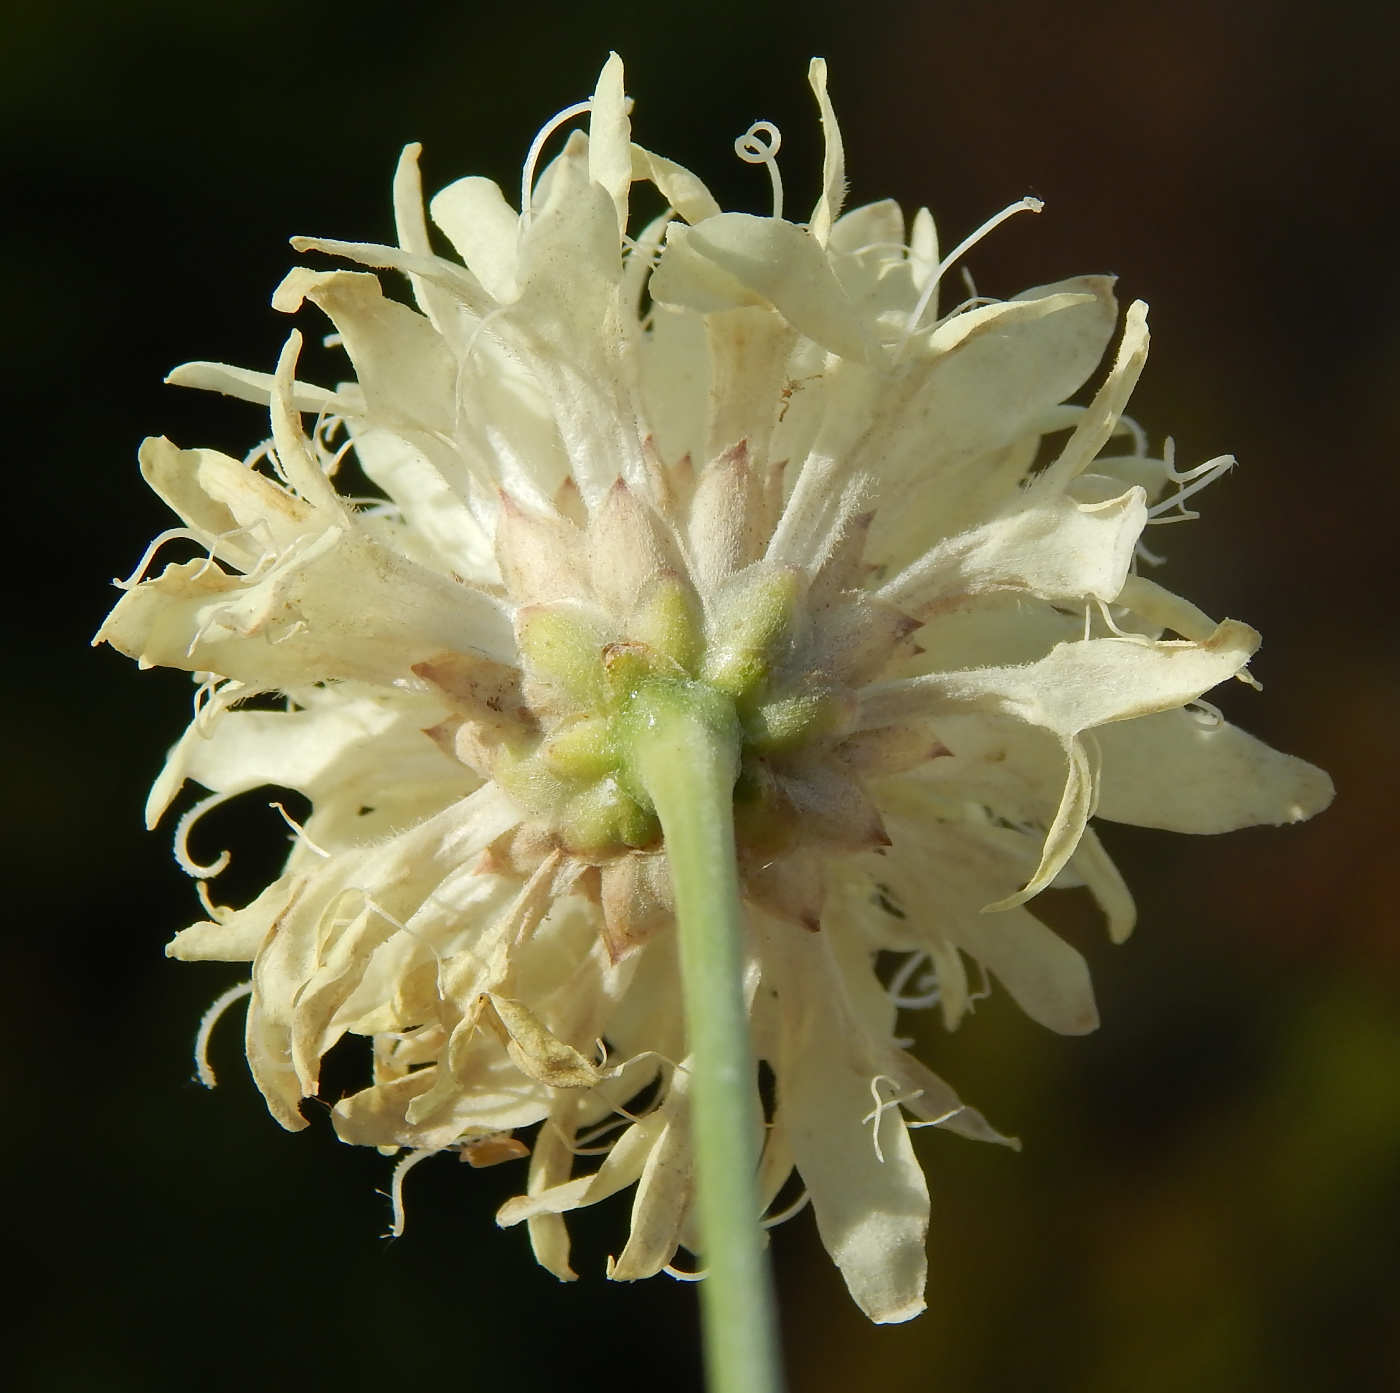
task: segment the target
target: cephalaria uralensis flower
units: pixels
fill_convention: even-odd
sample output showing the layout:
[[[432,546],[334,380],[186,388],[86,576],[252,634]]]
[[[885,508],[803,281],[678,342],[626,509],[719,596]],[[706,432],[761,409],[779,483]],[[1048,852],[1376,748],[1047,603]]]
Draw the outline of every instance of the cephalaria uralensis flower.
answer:
[[[855,1300],[875,1321],[903,1321],[922,1309],[929,1198],[909,1128],[1006,1141],[902,1046],[898,1012],[936,1005],[953,1029],[989,973],[1034,1020],[1059,1033],[1090,1032],[1098,1020],[1085,961],[1027,907],[1045,888],[1087,885],[1117,942],[1132,929],[1134,906],[1090,819],[1202,834],[1310,817],[1331,797],[1326,775],[1228,725],[1201,694],[1247,671],[1259,637],[1241,622],[1215,620],[1145,575],[1144,528],[1186,517],[1185,501],[1231,461],[1179,471],[1123,413],[1148,351],[1145,306],[1132,304],[1120,330],[1111,279],[1095,275],[940,307],[943,277],[992,223],[942,258],[932,217],[879,201],[842,214],[844,155],[820,60],[810,69],[825,135],[824,189],[806,224],[784,219],[774,128],[760,122],[736,146],[772,175],[773,217],[723,211],[696,175],[632,142],[620,61],[610,59],[593,96],[546,126],[526,160],[519,213],[489,179],[463,177],[422,205],[416,146],[406,148],[393,183],[397,247],[297,238],[292,245],[370,269],[292,269],[272,303],[327,314],[353,375],[334,389],[298,380],[296,330],[271,374],[199,361],[169,379],[269,407],[272,436],[243,460],[148,439],[140,467],[183,524],[157,539],[98,636],[129,656],[196,675],[196,715],[151,792],[152,825],[189,780],[209,791],[178,823],[177,859],[200,883],[208,917],[172,940],[175,958],[252,963],[247,1022],[249,1066],[277,1121],[299,1130],[325,1054],[348,1032],[372,1041],[373,1076],[331,1113],[341,1139],[399,1155],[394,1210],[407,1166],[444,1150],[480,1166],[529,1155],[528,1176],[497,1221],[525,1225],[540,1263],[571,1279],[566,1213],[633,1186],[630,1233],[608,1274],[629,1281],[671,1269],[679,1247],[694,1248],[686,1059],[666,844],[626,752],[630,696],[641,677],[673,677],[730,701],[744,731],[733,813],[748,927],[749,1029],[767,1078],[760,1186],[770,1208],[799,1186]],[[310,801],[282,875],[242,908],[216,904],[186,844],[191,826],[214,806],[265,784],[293,788]],[[629,192],[650,182],[668,208],[644,227],[628,224]],[[196,542],[200,555],[144,579],[153,553],[174,537]],[[335,480],[349,452],[380,494],[349,498]],[[1094,375],[1116,335],[1110,366],[1087,406],[1065,404]],[[555,129],[586,114],[552,161],[536,169]]]

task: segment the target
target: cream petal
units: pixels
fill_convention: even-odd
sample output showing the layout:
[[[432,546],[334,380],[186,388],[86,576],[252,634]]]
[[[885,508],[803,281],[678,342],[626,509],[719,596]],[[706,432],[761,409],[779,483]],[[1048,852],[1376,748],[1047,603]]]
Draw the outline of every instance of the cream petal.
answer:
[[[548,1090],[523,1078],[507,1059],[495,1037],[482,1037],[467,1088],[455,1092],[446,1106],[435,1111],[429,1121],[417,1123],[408,1120],[411,1103],[434,1087],[439,1071],[437,1065],[421,1069],[400,1078],[368,1088],[338,1102],[330,1115],[338,1137],[349,1144],[440,1150],[466,1137],[529,1126],[547,1116],[551,1108]]]
[[[1029,290],[1012,300],[968,311],[944,322],[884,394],[878,413],[850,457],[850,468],[869,470],[891,495],[912,480],[929,481],[913,498],[900,500],[902,509],[917,504],[925,535],[935,537],[962,530],[968,523],[948,515],[947,501],[961,486],[960,472],[972,461],[1021,437],[1042,413],[1075,392],[1095,369],[1111,336],[1116,312],[1111,278],[1083,277]]]
[[[626,232],[628,218],[628,196],[632,179],[632,155],[622,61],[614,51],[609,57],[600,73],[590,104],[589,141],[589,177],[609,193],[616,205],[618,233]]]
[[[534,1141],[527,1185],[527,1195],[536,1195],[566,1182],[572,1169],[573,1157],[571,1146],[576,1132],[577,1106],[573,1096],[557,1099]],[[570,1264],[570,1243],[566,1224],[559,1214],[542,1214],[527,1220],[527,1226],[533,1252],[538,1263],[562,1281],[576,1281],[577,1276]]]
[[[374,423],[390,427],[398,425],[438,432],[452,432],[455,419],[457,365],[451,350],[429,320],[406,306],[385,298],[376,275],[345,271],[322,272],[295,267],[274,293],[273,308],[292,314],[308,299],[326,313],[341,335],[365,396],[365,410]]]
[[[1323,810],[1333,799],[1333,785],[1326,773],[1302,760],[1277,751],[1233,725],[1182,709],[1149,715],[1105,728],[1097,734],[1104,759],[1097,813],[1108,820],[1186,833],[1219,833],[1259,824],[1279,825],[1301,821]]]
[[[522,1221],[546,1214],[560,1214],[597,1203],[636,1182],[642,1174],[652,1150],[662,1135],[666,1120],[658,1110],[626,1129],[596,1173],[575,1179],[536,1194],[519,1197],[507,1201],[497,1213],[497,1223],[502,1227],[510,1227]]]
[[[667,229],[665,245],[661,258],[648,283],[648,290],[654,300],[663,305],[708,314],[749,306],[768,307],[766,298],[747,286],[734,274],[704,254],[691,240],[692,228],[673,223]]]
[[[589,178],[587,138],[576,131],[555,163],[545,199],[534,211],[522,239],[519,298],[500,317],[501,332],[517,351],[527,355],[550,401],[575,481],[591,507],[619,475],[639,489],[646,487],[646,474],[630,399],[630,384],[623,365],[619,289],[622,265],[615,204],[605,190]]]
[[[270,402],[274,381],[273,374],[258,372],[221,363],[194,361],[177,366],[164,379],[166,384],[215,392],[249,402],[266,406]],[[364,409],[363,397],[355,391],[333,391],[296,380],[292,389],[295,408],[301,411],[343,416],[361,413]]]
[[[285,874],[263,890],[255,900],[238,910],[224,911],[227,917],[218,922],[203,922],[195,924],[177,934],[166,946],[165,955],[182,961],[209,961],[252,962],[273,926],[290,902],[297,887],[297,878]]]
[[[839,125],[827,89],[827,65],[825,59],[813,58],[809,65],[808,82],[818,102],[824,138],[823,181],[822,192],[810,221],[810,233],[822,247],[830,241],[833,225],[840,213],[846,192],[844,152]]]
[[[834,274],[822,246],[813,235],[784,220],[737,213],[722,213],[689,230],[686,240],[689,247],[721,268],[748,290],[774,306],[793,327],[829,351],[858,362],[868,362],[871,351],[862,326]]]
[[[1030,1018],[1058,1033],[1076,1035],[1093,1031],[1099,1024],[1087,965],[1082,955],[1022,908],[1013,908],[998,914],[960,916],[950,931],[959,946],[995,974]]]
[[[237,711],[224,713],[208,731],[197,721],[192,724],[167,760],[167,774],[159,782],[164,795],[147,810],[152,821],[158,821],[185,778],[196,780],[212,792],[233,795],[265,784],[293,788],[315,798],[324,784],[345,782],[357,747],[374,746],[370,760],[381,764],[403,752],[386,746],[383,736],[402,724],[423,743],[427,757],[439,763],[444,775],[453,772],[450,763],[421,733],[441,708],[421,700],[396,700],[383,693],[366,693],[298,712]],[[402,768],[401,758],[394,758],[395,768]]]
[[[755,469],[762,475],[767,473],[770,443],[781,411],[789,351],[797,336],[781,316],[767,308],[752,306],[708,314],[704,322],[709,355],[709,407],[703,459],[713,460],[738,444],[745,444]],[[771,524],[757,521],[767,535]]]
[[[1117,498],[1090,506],[1062,496],[1036,505],[1020,507],[983,526],[943,542],[881,589],[881,598],[912,612],[924,612],[961,597],[1003,589],[1024,590],[1051,601],[1114,600],[1123,586],[1134,557],[1136,543],[1147,520],[1145,493],[1136,487]]]
[[[146,664],[217,673],[244,681],[253,690],[287,689],[333,678],[350,678],[390,684],[416,665],[445,652],[473,652],[508,662],[515,656],[514,642],[497,601],[391,554],[368,540],[335,527],[290,553],[260,577],[244,581],[199,561],[167,567],[160,576],[126,593],[96,637]]]
[[[266,553],[279,551],[300,537],[326,525],[310,505],[257,471],[216,451],[203,449],[181,450],[163,437],[144,440],[140,453],[141,470],[150,485],[191,528],[206,534],[217,558],[226,559],[240,570],[252,570]]]
[[[796,1164],[809,1191],[824,1246],[840,1268],[853,1298],[873,1321],[884,1323],[907,1321],[924,1308],[925,1240],[929,1210],[928,1191],[897,1107],[885,1108],[871,1131],[872,1083],[884,1070],[880,1056],[850,1008],[824,938],[777,925],[767,937],[764,960],[778,993],[782,1016],[781,1050],[774,1066],[784,1116]],[[878,1136],[882,1160],[876,1153],[874,1136]]]
[[[1123,639],[1096,639],[1058,644],[1045,658],[1022,667],[986,668],[935,674],[864,688],[857,728],[870,728],[902,718],[968,711],[1007,714],[1067,738],[1087,729],[1184,705],[1241,670],[1258,646],[1259,634],[1242,624],[1227,619],[1204,643],[1141,643]]]
[[[652,183],[680,217],[691,225],[718,214],[721,209],[703,182],[687,168],[634,144],[631,148],[632,158],[632,176],[634,180],[645,179]]]
[[[1041,497],[1061,492],[1075,478],[1083,472],[1113,434],[1146,362],[1149,340],[1146,318],[1147,306],[1143,301],[1134,301],[1127,313],[1122,337],[1112,370],[1073,432],[1057,460],[1045,469],[1035,480],[1029,493]]]
[[[383,489],[399,508],[408,535],[424,543],[414,560],[423,559],[436,568],[465,580],[494,583],[499,579],[490,538],[460,493],[448,481],[434,462],[410,440],[385,429],[354,430],[355,453],[365,474]]]
[[[607,1274],[614,1281],[635,1281],[657,1275],[674,1257],[692,1201],[694,1186],[687,1068],[685,1062],[673,1073],[667,1094],[659,1109],[665,1121],[661,1135],[648,1153],[633,1203],[627,1244]]]
[[[406,252],[427,259],[434,257],[424,212],[419,157],[422,147],[416,142],[403,147],[395,173],[392,190],[396,233],[401,248]],[[409,279],[418,305],[440,334],[456,332],[456,301],[444,287],[417,274],[410,274]]]
[[[417,277],[448,292],[472,315],[482,319],[495,308],[494,302],[477,279],[468,269],[440,257],[424,255],[376,243],[355,243],[329,239],[297,236],[289,240],[297,252],[316,251],[378,269],[396,270],[408,277]]]
[[[923,929],[947,939],[994,973],[1029,1017],[1061,1034],[1081,1034],[1094,1030],[1098,1021],[1087,965],[1080,954],[1021,907],[993,914],[981,912],[987,898],[1015,890],[1026,876],[1024,840],[995,829],[899,819],[888,822],[894,844],[877,873],[888,881],[907,917],[905,942],[918,941]]]
[[[429,204],[432,220],[449,240],[455,250],[486,291],[499,304],[509,304],[517,298],[518,249],[520,218],[494,181],[480,176],[467,176],[447,186],[435,195]]]
[[[1086,828],[1069,866],[1084,882],[1105,916],[1110,940],[1115,943],[1125,942],[1136,924],[1136,907],[1132,896],[1122,876],[1103,847],[1092,827]]]

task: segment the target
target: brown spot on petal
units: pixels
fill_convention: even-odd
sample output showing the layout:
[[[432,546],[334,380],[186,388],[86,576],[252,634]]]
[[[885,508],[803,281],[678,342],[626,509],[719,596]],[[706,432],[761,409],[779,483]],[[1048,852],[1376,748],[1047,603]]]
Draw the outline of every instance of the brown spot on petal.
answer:
[[[621,857],[599,868],[604,943],[613,962],[617,962],[631,950],[673,922],[674,908],[669,871],[665,856],[660,854],[633,853]]]
[[[891,845],[880,812],[857,779],[835,760],[827,759],[797,774],[783,773],[778,776],[786,796],[800,817],[803,836],[836,851],[855,852]]]
[[[932,759],[952,755],[927,722],[917,721],[858,733],[848,738],[834,751],[834,755],[856,774],[866,778],[884,777],[904,773],[920,767]]]
[[[451,705],[458,715],[503,730],[522,730],[533,727],[533,718],[521,692],[521,672],[514,667],[470,654],[446,652],[412,666],[413,673],[428,684]]]
[[[475,869],[477,874],[493,874],[526,879],[533,875],[548,857],[558,850],[558,840],[551,828],[544,821],[536,820],[515,826],[498,838],[487,847]]]
[[[467,1143],[461,1149],[460,1160],[476,1168],[484,1168],[528,1156],[531,1152],[526,1144],[507,1133],[489,1135]]]
[[[566,476],[556,492],[552,501],[557,513],[579,528],[585,527],[587,522],[587,511],[580,489],[571,474]]]
[[[802,849],[771,862],[741,865],[745,896],[773,916],[814,932],[819,930],[826,892],[825,864],[822,856],[812,849]]]

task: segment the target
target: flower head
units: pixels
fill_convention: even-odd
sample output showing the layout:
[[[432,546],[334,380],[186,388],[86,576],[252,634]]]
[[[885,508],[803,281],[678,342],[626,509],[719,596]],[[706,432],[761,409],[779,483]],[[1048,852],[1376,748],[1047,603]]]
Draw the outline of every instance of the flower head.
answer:
[[[734,714],[743,747],[733,792],[737,850],[751,933],[747,981],[754,1048],[775,1079],[763,1144],[760,1187],[771,1204],[796,1170],[854,1297],[876,1321],[904,1320],[921,1309],[928,1194],[908,1136],[913,1125],[1005,1140],[897,1041],[897,1012],[937,1004],[951,1029],[970,1006],[967,960],[997,979],[1033,1019],[1062,1033],[1096,1026],[1086,963],[1025,907],[1046,886],[1086,883],[1119,940],[1133,927],[1132,899],[1089,825],[1091,816],[1200,833],[1308,817],[1331,797],[1327,776],[1225,724],[1200,696],[1246,670],[1258,635],[1204,613],[1137,572],[1146,525],[1185,517],[1183,501],[1229,461],[1179,473],[1122,414],[1148,348],[1144,306],[1130,307],[1112,364],[1088,407],[1065,405],[1098,368],[1118,322],[1111,280],[1093,275],[939,310],[940,279],[968,244],[941,260],[932,218],[881,201],[842,215],[843,152],[820,61],[810,72],[826,135],[824,190],[806,225],[783,219],[772,127],[755,127],[740,146],[773,174],[774,217],[723,212],[695,174],[632,143],[620,63],[613,57],[562,152],[534,178],[546,128],[527,161],[519,214],[490,180],[465,177],[434,196],[428,213],[459,259],[433,251],[411,145],[393,181],[398,247],[294,240],[372,270],[292,270],[273,298],[289,314],[309,302],[330,317],[354,378],[332,389],[298,381],[295,331],[272,374],[193,362],[169,380],[268,405],[272,436],[245,461],[150,439],[140,453],[144,477],[173,508],[205,555],[131,582],[98,637],[140,661],[194,671],[201,700],[150,797],[152,824],[189,779],[210,790],[176,832],[180,864],[205,882],[185,847],[192,821],[215,804],[266,783],[299,789],[312,803],[281,877],[243,908],[217,906],[169,945],[176,958],[253,962],[247,1056],[274,1117],[297,1130],[326,1052],[348,1031],[374,1040],[374,1077],[332,1113],[341,1139],[419,1157],[451,1148],[478,1166],[530,1154],[527,1191],[500,1211],[501,1224],[526,1222],[539,1261],[571,1278],[564,1214],[635,1184],[630,1235],[609,1274],[626,1281],[658,1273],[693,1239],[686,1060],[665,839],[629,754],[639,683],[672,679]],[[628,227],[629,191],[651,181],[670,207],[645,228]],[[336,488],[337,468],[349,450],[383,497],[352,500]],[[417,308],[387,297],[375,270],[406,277]],[[245,706],[269,691],[286,695],[285,711]],[[888,981],[875,972],[879,953],[903,955]]]

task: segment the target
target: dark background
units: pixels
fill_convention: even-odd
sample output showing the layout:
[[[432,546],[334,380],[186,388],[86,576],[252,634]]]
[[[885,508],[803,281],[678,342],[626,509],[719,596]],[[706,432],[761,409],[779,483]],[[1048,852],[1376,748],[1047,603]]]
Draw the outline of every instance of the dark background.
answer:
[[[84,646],[149,537],[173,521],[138,480],[133,451],[147,432],[242,452],[265,432],[257,411],[160,385],[170,365],[199,357],[270,369],[288,324],[266,306],[296,232],[375,240],[390,236],[389,179],[401,143],[422,139],[428,188],[475,171],[514,185],[529,137],[555,110],[586,95],[609,46],[627,58],[639,140],[696,168],[730,206],[766,211],[766,180],[732,158],[731,140],[760,116],[782,126],[790,209],[811,203],[820,156],[805,60],[824,52],[846,135],[853,204],[887,195],[931,205],[949,242],[1027,191],[1048,200],[1041,217],[1016,219],[971,256],[980,290],[1001,295],[1076,272],[1111,271],[1153,307],[1154,354],[1132,410],[1157,438],[1174,432],[1186,464],[1232,450],[1243,467],[1204,496],[1204,521],[1154,534],[1173,559],[1163,579],[1208,609],[1261,627],[1264,693],[1228,692],[1228,712],[1265,738],[1331,769],[1341,796],[1316,824],[1207,840],[1107,828],[1143,909],[1137,935],[1113,950],[1074,893],[1054,896],[1056,921],[1091,954],[1105,1025],[1088,1040],[1054,1039],[995,996],[953,1037],[924,1022],[924,1055],[1027,1149],[1019,1156],[921,1132],[934,1199],[929,1313],[904,1328],[870,1328],[852,1307],[803,1215],[776,1240],[793,1388],[964,1393],[1376,1389],[1400,1385],[1400,953],[1392,886],[1399,747],[1393,569],[1397,507],[1399,25],[1395,6],[1358,0],[988,0],[976,3],[445,4],[8,0],[0,20],[7,499],[14,504],[7,759],[5,1233],[23,1318],[5,1347],[15,1389],[116,1391],[412,1387],[690,1389],[698,1386],[693,1290],[664,1278],[626,1289],[600,1277],[625,1221],[625,1196],[577,1222],[583,1280],[566,1288],[532,1266],[522,1233],[495,1230],[492,1209],[522,1182],[518,1167],[471,1173],[440,1158],[412,1175],[408,1235],[385,1244],[387,1159],[338,1146],[325,1124],[289,1137],[260,1108],[227,1028],[213,1050],[226,1084],[212,1096],[189,1082],[188,1046],[201,1011],[239,969],[165,963],[160,945],[197,913],[192,888],[139,819],[145,788],[188,713],[189,682]],[[277,818],[254,797],[195,849],[231,844],[250,887],[281,855]]]

